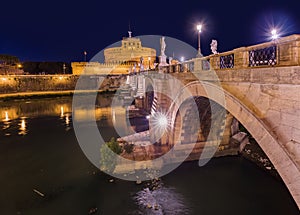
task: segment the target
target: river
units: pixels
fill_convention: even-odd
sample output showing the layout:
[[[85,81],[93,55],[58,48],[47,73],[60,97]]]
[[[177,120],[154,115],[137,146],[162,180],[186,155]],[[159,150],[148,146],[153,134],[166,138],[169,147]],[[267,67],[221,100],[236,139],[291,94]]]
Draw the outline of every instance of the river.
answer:
[[[13,214],[40,215],[88,214],[90,210],[97,210],[95,214],[107,215],[142,214],[164,214],[168,215],[183,214],[211,215],[220,214],[290,215],[299,214],[297,207],[283,182],[279,181],[249,161],[241,157],[232,157],[214,158],[204,167],[198,167],[196,162],[186,162],[174,171],[160,179],[158,190],[150,190],[146,188],[146,182],[140,185],[131,182],[117,179],[110,183],[111,177],[101,172],[88,161],[77,142],[72,125],[71,105],[72,101],[70,97],[47,99],[38,99],[4,102],[0,103],[1,118],[0,143],[0,214],[7,215]],[[108,140],[113,136],[118,136],[112,126],[112,113],[110,107],[110,96],[103,95],[98,98],[96,116],[99,128],[104,139]],[[157,210],[147,208],[149,203],[157,205]],[[120,106],[120,111],[125,108]]]

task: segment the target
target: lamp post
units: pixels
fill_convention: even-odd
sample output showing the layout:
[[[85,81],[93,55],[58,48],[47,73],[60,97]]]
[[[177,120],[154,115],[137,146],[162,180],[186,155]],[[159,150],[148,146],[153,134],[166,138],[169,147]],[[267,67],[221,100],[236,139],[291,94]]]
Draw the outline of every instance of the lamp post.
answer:
[[[198,50],[197,57],[201,57],[201,53],[200,38],[200,34],[202,31],[202,25],[200,24],[197,25],[198,35]]]
[[[151,57],[149,56],[148,58],[149,66],[148,70],[152,69],[151,68],[150,65]]]
[[[64,62],[63,65],[63,74],[65,74],[66,66]]]
[[[86,62],[86,58],[87,52],[85,50],[83,54],[84,54],[84,62]]]

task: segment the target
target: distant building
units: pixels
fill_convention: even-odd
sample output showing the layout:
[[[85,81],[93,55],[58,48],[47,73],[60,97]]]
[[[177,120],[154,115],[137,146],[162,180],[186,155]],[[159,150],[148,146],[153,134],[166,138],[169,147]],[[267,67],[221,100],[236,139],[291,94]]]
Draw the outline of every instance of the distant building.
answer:
[[[0,75],[22,75],[24,74],[24,70],[22,69],[22,65],[20,64],[12,65],[0,64]]]
[[[129,30],[129,37],[125,37],[123,38],[121,47],[116,47],[108,48],[104,50],[105,63],[93,62],[71,62],[73,75],[90,74],[104,74],[102,75],[111,74],[127,74],[131,72],[137,72],[142,68],[147,69],[154,67],[154,62],[156,58],[156,50],[152,48],[142,47],[141,39],[131,37],[131,33]]]

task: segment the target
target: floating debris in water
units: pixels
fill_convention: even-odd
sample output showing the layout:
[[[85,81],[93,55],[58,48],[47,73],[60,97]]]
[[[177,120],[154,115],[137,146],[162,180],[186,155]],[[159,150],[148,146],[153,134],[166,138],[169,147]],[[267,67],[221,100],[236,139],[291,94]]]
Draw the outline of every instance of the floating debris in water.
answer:
[[[174,190],[176,189],[163,187],[162,183],[157,180],[153,180],[149,187],[147,187],[142,190],[138,192],[134,198],[139,206],[141,211],[140,212],[141,214],[150,215],[185,215],[189,214],[188,208],[185,204],[182,196]]]

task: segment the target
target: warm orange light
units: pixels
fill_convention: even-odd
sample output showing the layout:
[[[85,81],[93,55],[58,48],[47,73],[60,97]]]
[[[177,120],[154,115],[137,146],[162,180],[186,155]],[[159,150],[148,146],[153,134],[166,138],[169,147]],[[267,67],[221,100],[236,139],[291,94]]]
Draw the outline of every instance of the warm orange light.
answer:
[[[60,106],[61,112],[60,117],[62,118],[64,115],[64,109],[62,105],[61,108]]]
[[[66,125],[69,125],[70,123],[69,115],[66,115],[65,121]]]
[[[25,131],[26,130],[26,126],[25,119],[23,119],[21,120],[20,129],[21,131]]]
[[[9,118],[8,113],[9,112],[5,111],[5,121],[9,121]]]

